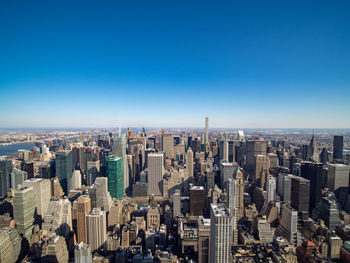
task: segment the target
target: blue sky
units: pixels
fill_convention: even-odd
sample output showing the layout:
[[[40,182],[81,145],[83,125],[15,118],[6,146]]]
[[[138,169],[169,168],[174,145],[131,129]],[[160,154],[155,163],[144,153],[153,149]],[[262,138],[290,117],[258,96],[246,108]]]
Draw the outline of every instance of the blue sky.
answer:
[[[350,1],[128,1],[25,1],[3,0],[0,4],[0,127],[112,127],[121,122],[123,126],[192,127],[204,126],[204,117],[209,115],[210,127],[257,127],[350,128]]]

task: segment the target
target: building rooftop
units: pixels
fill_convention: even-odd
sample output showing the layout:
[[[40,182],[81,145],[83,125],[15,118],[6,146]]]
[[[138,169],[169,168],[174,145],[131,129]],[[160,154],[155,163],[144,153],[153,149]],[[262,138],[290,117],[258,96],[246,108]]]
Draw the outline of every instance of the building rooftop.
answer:
[[[211,206],[215,216],[218,217],[225,216],[229,216],[229,214],[225,206],[223,205],[219,205],[221,204],[216,205],[212,204]]]

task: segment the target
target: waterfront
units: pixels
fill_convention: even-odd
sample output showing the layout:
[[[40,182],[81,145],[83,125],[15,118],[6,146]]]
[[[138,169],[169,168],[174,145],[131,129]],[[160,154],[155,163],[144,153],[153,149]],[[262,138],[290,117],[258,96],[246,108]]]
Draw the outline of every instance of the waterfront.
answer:
[[[19,143],[7,145],[0,145],[0,156],[7,155],[15,154],[17,151],[22,149],[25,150],[32,150],[35,145],[35,143],[33,142],[30,142],[26,143]]]

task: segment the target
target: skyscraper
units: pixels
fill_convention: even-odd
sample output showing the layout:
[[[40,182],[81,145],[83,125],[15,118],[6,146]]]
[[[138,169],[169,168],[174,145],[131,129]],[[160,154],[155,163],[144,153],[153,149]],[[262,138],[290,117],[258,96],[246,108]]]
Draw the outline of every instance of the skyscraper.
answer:
[[[271,176],[269,176],[267,180],[266,186],[267,194],[267,202],[274,201],[275,201],[276,197],[276,181],[275,177]]]
[[[86,217],[88,233],[88,243],[91,247],[91,251],[93,251],[104,248],[107,238],[106,217],[106,213],[98,208],[94,208]]]
[[[237,222],[237,218],[236,199],[236,181],[232,178],[228,178],[226,184],[226,203],[228,211],[232,218],[233,230],[233,244],[237,244],[238,242],[238,237]]]
[[[328,169],[328,183],[327,185],[330,191],[335,192],[343,188],[343,189],[347,189],[349,186],[349,182],[350,166],[342,164],[329,164]]]
[[[13,209],[14,219],[19,233],[29,240],[31,236],[33,227],[35,213],[36,203],[36,194],[32,187],[20,187],[20,185],[14,190],[13,203]]]
[[[270,161],[268,157],[269,156],[257,154],[259,155],[255,155],[255,172],[254,170],[255,177],[255,181],[258,182],[258,183],[261,188],[265,188],[265,186],[266,180],[269,174],[270,162]]]
[[[322,179],[321,181],[322,171],[322,164],[320,163],[315,163],[307,161],[301,163],[301,176],[306,179],[310,181],[310,194],[309,213],[310,211],[310,214],[317,204],[321,199]]]
[[[129,189],[129,177],[128,166],[128,162],[126,154],[126,145],[127,143],[125,134],[121,134],[123,135],[118,136],[113,142],[112,152],[118,156],[122,159],[122,168],[123,184],[123,188],[125,194]]]
[[[181,216],[181,195],[180,190],[176,190],[172,197],[173,201],[173,217]]]
[[[151,153],[153,154],[148,154],[148,165],[147,163],[148,171],[148,182],[147,191],[148,195],[162,196],[162,192],[161,190],[162,188],[162,183],[164,171],[163,162],[163,154],[161,153]]]
[[[46,215],[43,218],[42,229],[50,233],[54,232],[63,237],[68,238],[73,228],[72,223],[72,210],[71,203],[67,197],[58,199],[59,198],[52,197],[50,200]]]
[[[221,189],[224,189],[225,187],[226,180],[229,178],[233,178],[234,171],[236,167],[235,166],[233,163],[225,162],[227,161],[222,161],[220,164],[220,183]]]
[[[56,175],[62,187],[62,188],[67,196],[70,189],[72,173],[73,172],[72,165],[72,152],[70,151],[60,151],[56,153]]]
[[[108,188],[112,197],[116,198],[118,200],[122,200],[123,198],[124,191],[123,184],[123,172],[122,167],[123,163],[122,162],[122,158],[117,156],[113,156],[115,157],[106,157],[106,172],[108,179]]]
[[[193,153],[191,149],[192,148],[188,148],[188,150],[186,156],[186,169],[188,177],[193,177],[193,167],[194,169],[193,162]]]
[[[297,211],[293,210],[289,205],[283,204],[282,207],[282,221],[277,230],[277,234],[282,236],[287,239],[289,243],[296,246],[300,244],[301,240],[301,238],[300,234],[297,229],[298,214]]]
[[[244,217],[244,199],[243,201],[244,193],[244,179],[243,174],[240,170],[239,168],[236,168],[234,172],[234,177],[236,184],[235,191],[236,189],[236,208],[237,214],[236,218],[237,222],[242,218]]]
[[[86,195],[82,195],[84,196],[81,196],[74,202],[73,207],[74,207],[77,220],[77,242],[81,242],[88,243],[87,240],[87,230],[86,215],[90,212],[91,208],[90,198]]]
[[[85,245],[82,241],[75,246],[74,253],[74,263],[92,263],[92,257],[90,245],[86,244]]]
[[[291,176],[291,201],[290,203],[291,207],[295,209],[299,214],[302,219],[307,219],[309,215],[309,209],[310,187],[310,181],[302,177],[296,176]]]
[[[204,143],[208,145],[209,141],[208,128],[209,130],[209,120],[207,116],[205,119],[205,139]]]
[[[211,217],[210,222],[211,220],[210,241],[210,263],[227,263],[231,262],[231,247],[233,240],[233,226],[232,222],[233,218],[231,216],[228,212],[225,206],[221,205],[217,205],[211,204]]]
[[[343,157],[343,136],[334,136],[333,149],[333,160],[341,160]]]
[[[164,134],[162,137],[162,151],[166,153],[166,157],[169,159],[173,159],[175,157],[174,152],[174,144],[173,135],[171,134]]]
[[[246,142],[246,170],[254,175],[256,162],[255,157],[257,155],[266,155],[267,149],[267,142],[263,140],[249,140],[247,141]]]
[[[36,200],[37,214],[42,216],[43,218],[45,215],[49,205],[51,194],[51,183],[49,179],[35,178],[34,178],[24,181],[23,185],[27,187],[32,187],[36,194]]]
[[[192,186],[190,189],[190,215],[193,216],[203,216],[203,212],[205,203],[205,192],[203,186]]]
[[[11,173],[11,188],[14,189],[16,188],[18,184],[22,185],[24,181],[28,179],[28,175],[27,172],[20,170],[14,167]]]
[[[82,184],[82,176],[80,170],[74,170],[73,175],[72,173],[71,188],[70,190],[79,189],[81,188]]]
[[[10,160],[0,160],[0,198],[4,198],[7,194],[8,189],[9,191],[10,185],[10,176],[12,169],[12,161]]]

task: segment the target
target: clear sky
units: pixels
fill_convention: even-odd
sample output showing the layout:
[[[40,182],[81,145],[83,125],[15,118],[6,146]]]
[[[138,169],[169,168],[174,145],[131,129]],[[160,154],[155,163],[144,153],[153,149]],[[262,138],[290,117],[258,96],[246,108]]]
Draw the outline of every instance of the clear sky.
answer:
[[[0,127],[112,127],[121,122],[123,126],[204,127],[204,117],[209,116],[210,127],[263,127],[350,128],[350,1],[191,1],[187,0],[165,1],[142,0],[138,1],[29,1],[1,0],[0,5]]]

